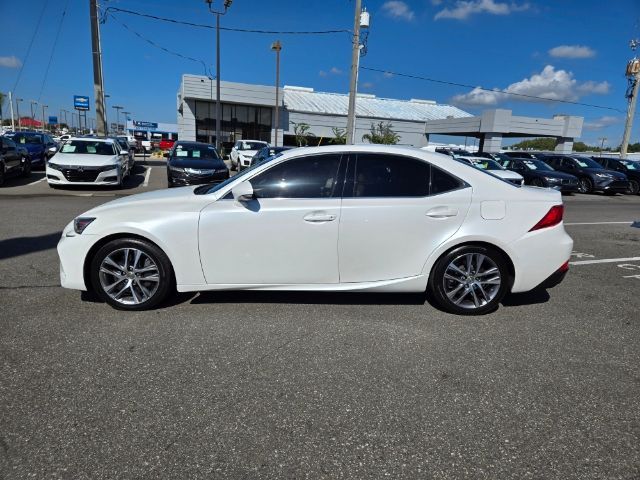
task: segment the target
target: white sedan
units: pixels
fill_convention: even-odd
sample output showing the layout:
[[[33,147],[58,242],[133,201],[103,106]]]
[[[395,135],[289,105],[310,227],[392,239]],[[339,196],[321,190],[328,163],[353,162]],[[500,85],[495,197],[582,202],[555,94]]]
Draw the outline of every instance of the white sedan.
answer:
[[[543,284],[557,283],[566,273],[573,244],[562,223],[563,206],[560,192],[516,186],[447,157],[413,148],[372,145],[318,147],[290,150],[218,184],[156,191],[114,200],[80,215],[65,227],[58,246],[62,287],[83,290],[92,289],[111,306],[128,311],[156,307],[171,291],[240,290],[276,290],[426,292],[445,310],[460,314],[480,314],[494,310],[507,292],[524,292]],[[231,246],[236,255],[228,255]]]
[[[456,156],[455,159],[469,164],[481,170],[485,170],[496,176],[506,181],[519,185],[524,185],[524,178],[516,172],[507,169],[500,165],[497,161],[483,157],[465,156]]]
[[[111,185],[122,186],[123,179],[130,173],[128,152],[121,149],[118,143],[112,139],[88,138],[72,138],[64,142],[59,151],[46,164],[46,176],[48,184],[53,187],[68,185]]]

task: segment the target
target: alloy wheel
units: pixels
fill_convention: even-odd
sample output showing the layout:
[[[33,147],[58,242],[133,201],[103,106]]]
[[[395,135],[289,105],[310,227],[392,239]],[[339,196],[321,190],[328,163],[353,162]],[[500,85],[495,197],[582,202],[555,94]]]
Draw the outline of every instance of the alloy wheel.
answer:
[[[455,258],[451,261],[445,270],[443,278],[444,293],[453,304],[465,309],[475,309],[486,305],[494,299],[500,290],[502,280],[499,268],[491,258],[481,253],[466,253]]]
[[[636,194],[640,193],[640,183],[636,180],[630,180],[629,185],[629,193],[632,194]]]
[[[100,284],[104,292],[113,300],[124,305],[136,305],[146,302],[156,293],[160,284],[160,271],[154,259],[142,250],[135,248],[121,248],[109,253],[103,260],[100,266],[99,273]]]

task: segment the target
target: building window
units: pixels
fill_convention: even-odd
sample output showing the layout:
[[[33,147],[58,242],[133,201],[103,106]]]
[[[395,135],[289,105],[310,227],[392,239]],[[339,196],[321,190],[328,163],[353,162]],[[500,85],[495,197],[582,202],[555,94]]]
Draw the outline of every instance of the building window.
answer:
[[[259,106],[229,104],[221,103],[221,142],[233,142],[244,139],[260,140],[270,142],[272,125],[272,108]],[[208,143],[215,143],[216,128],[215,113],[215,102],[205,101],[195,101],[196,140]]]

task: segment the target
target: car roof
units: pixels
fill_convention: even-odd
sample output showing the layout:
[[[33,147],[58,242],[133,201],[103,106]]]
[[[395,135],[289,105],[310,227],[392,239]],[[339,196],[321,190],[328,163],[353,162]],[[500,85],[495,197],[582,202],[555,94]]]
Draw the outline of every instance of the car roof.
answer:
[[[204,146],[211,147],[216,147],[212,144],[204,142],[191,141],[187,141],[177,140],[179,141],[175,141],[175,146],[182,145]]]
[[[115,138],[109,137],[108,138],[102,137],[77,137],[73,136],[68,139],[69,140],[89,141],[93,142],[98,141],[98,142],[113,143],[114,139]]]

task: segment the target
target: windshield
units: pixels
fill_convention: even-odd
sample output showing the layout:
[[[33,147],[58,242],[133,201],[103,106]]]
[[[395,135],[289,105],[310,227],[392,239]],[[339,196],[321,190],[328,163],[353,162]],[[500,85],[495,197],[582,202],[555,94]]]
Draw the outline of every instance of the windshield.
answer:
[[[544,162],[540,160],[522,160],[522,162],[529,170],[548,171],[553,171],[554,169],[552,168]]]
[[[210,160],[219,159],[219,157],[214,146],[203,144],[177,144],[173,152],[172,158],[181,159],[191,159]]]
[[[577,157],[573,157],[576,162],[580,167],[585,168],[595,168],[600,169],[603,167],[602,166],[593,160],[587,157],[585,157],[579,156],[581,157],[575,156]]]
[[[62,147],[60,153],[71,154],[85,154],[108,155],[115,155],[114,145],[112,141],[104,142],[100,142],[85,140],[74,140],[66,142]]]
[[[504,168],[498,164],[495,160],[484,159],[482,160],[473,160],[472,165],[477,168],[484,170],[504,170]]]
[[[242,141],[238,143],[237,150],[245,151],[248,150],[258,150],[268,145],[264,142],[256,142],[246,141]]]
[[[33,135],[17,134],[13,136],[13,140],[17,143],[22,144],[43,144],[42,135]]]
[[[640,170],[640,163],[636,161],[622,160],[620,160],[621,163],[626,166],[628,170]]]

